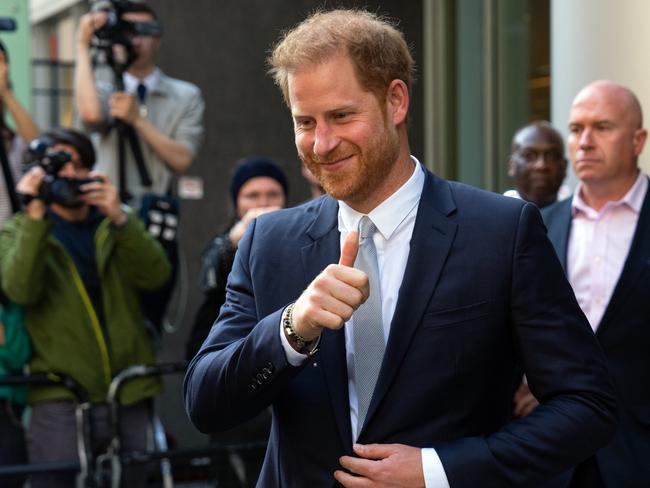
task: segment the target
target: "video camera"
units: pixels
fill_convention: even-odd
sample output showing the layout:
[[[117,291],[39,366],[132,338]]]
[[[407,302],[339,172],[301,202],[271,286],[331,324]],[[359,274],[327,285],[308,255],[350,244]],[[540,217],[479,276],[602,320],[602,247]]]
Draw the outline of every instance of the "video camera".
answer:
[[[106,23],[99,29],[95,33],[96,38],[101,42],[112,44],[119,44],[127,47],[131,45],[131,38],[135,36],[159,36],[163,33],[159,21],[141,22],[132,22],[123,20],[122,15],[131,11],[133,6],[138,4],[131,0],[95,0],[91,11],[102,11],[107,12],[108,16]]]
[[[56,203],[68,208],[79,208],[83,203],[80,197],[83,193],[80,187],[84,184],[102,180],[98,178],[77,178],[61,177],[57,175],[67,162],[71,161],[71,156],[68,152],[53,150],[50,141],[42,139],[35,139],[28,145],[28,159],[25,165],[25,172],[36,166],[40,166],[46,174],[39,189],[38,197],[47,205]]]

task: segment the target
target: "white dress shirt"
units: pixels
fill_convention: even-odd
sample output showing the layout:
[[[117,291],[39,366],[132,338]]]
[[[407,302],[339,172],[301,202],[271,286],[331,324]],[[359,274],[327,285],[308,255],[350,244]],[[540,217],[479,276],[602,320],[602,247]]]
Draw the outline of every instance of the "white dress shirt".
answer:
[[[579,304],[595,332],[598,328],[619,278],[629,252],[641,209],[648,187],[648,177],[640,171],[637,180],[621,200],[608,202],[598,211],[588,206],[581,197],[582,184],[578,185],[572,201],[572,222],[567,251],[567,274]]]
[[[142,83],[146,88],[148,93],[150,93],[156,89],[160,81],[161,75],[161,70],[156,67],[151,73],[141,80],[131,74],[127,71],[123,73],[123,78],[124,88],[127,93],[133,94],[137,94],[137,86]]]
[[[382,313],[384,337],[387,343],[400,288],[407,262],[418,207],[424,184],[425,177],[424,168],[413,156],[414,172],[407,182],[388,198],[367,215],[378,229],[373,238],[377,253],[382,301]],[[345,324],[345,335],[351,429],[353,436],[352,442],[356,441],[358,401],[356,391],[354,369],[354,345],[353,334],[354,322],[353,317]],[[444,469],[434,448],[421,449],[426,488],[450,488]],[[364,214],[359,213],[340,200],[339,202],[338,225],[341,247],[349,231],[357,230],[359,221]],[[307,356],[297,353],[288,342],[280,325],[281,338],[289,363],[296,366],[303,363]]]

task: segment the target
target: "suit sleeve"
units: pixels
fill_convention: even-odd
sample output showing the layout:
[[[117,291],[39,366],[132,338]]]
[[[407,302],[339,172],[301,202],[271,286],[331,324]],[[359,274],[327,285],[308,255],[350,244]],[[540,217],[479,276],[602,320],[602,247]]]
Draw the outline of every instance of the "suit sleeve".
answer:
[[[197,355],[190,364],[184,380],[184,394],[185,408],[195,426],[204,433],[226,430],[254,416],[272,403],[277,394],[302,368],[290,366],[286,358],[278,331],[282,312],[284,307],[265,317],[259,317],[256,310],[253,285],[250,273],[250,261],[255,252],[250,251],[253,245],[256,222],[253,221],[239,245],[228,281],[226,301],[215,324]]]
[[[493,434],[483,437],[470,437],[434,446],[442,462],[451,487],[475,487],[477,478],[482,480],[481,486],[530,486],[533,482],[548,479],[550,474],[559,473],[583,460],[611,440],[616,428],[616,405],[603,354],[589,325],[577,303],[546,234],[538,210],[529,204],[522,207],[513,248],[510,306],[513,341],[523,364],[531,390],[541,403],[529,416],[512,421]]]

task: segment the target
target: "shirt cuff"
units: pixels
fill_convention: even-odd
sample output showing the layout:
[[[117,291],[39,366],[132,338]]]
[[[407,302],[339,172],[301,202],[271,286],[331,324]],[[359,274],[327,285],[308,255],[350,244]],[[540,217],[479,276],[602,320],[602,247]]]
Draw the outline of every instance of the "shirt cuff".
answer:
[[[289,364],[295,367],[301,366],[308,358],[308,356],[300,353],[295,350],[290,344],[284,332],[283,327],[282,320],[280,320],[279,326],[279,330],[281,341],[282,346],[285,352],[286,357]]]
[[[435,449],[431,448],[423,448],[421,451],[421,455],[425,484],[425,488],[450,488],[448,480],[441,461]]]

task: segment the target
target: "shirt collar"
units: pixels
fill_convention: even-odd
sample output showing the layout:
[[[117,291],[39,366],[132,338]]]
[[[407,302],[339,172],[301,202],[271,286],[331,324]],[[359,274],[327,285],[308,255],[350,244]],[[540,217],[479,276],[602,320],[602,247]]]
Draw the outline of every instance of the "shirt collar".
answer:
[[[607,202],[605,206],[597,213],[599,214],[605,211],[609,208],[622,205],[626,205],[636,213],[640,213],[648,188],[648,176],[642,171],[640,171],[635,182],[625,195],[620,200]],[[578,182],[571,204],[573,217],[580,212],[590,214],[596,212],[590,207],[589,207],[581,196],[583,184]]]
[[[146,87],[148,93],[152,93],[160,88],[160,84],[162,72],[158,67],[155,67],[153,71],[142,80],[139,79],[127,71],[123,72],[123,79],[125,91],[129,93],[136,93],[138,84],[143,83]]]
[[[368,214],[369,217],[385,240],[389,240],[391,236],[418,203],[420,199],[424,184],[425,176],[423,167],[415,157],[410,156],[414,163],[414,171],[410,178],[393,194]],[[342,201],[339,201],[338,227],[340,232],[349,232],[358,228],[359,221],[364,214],[358,212]]]

